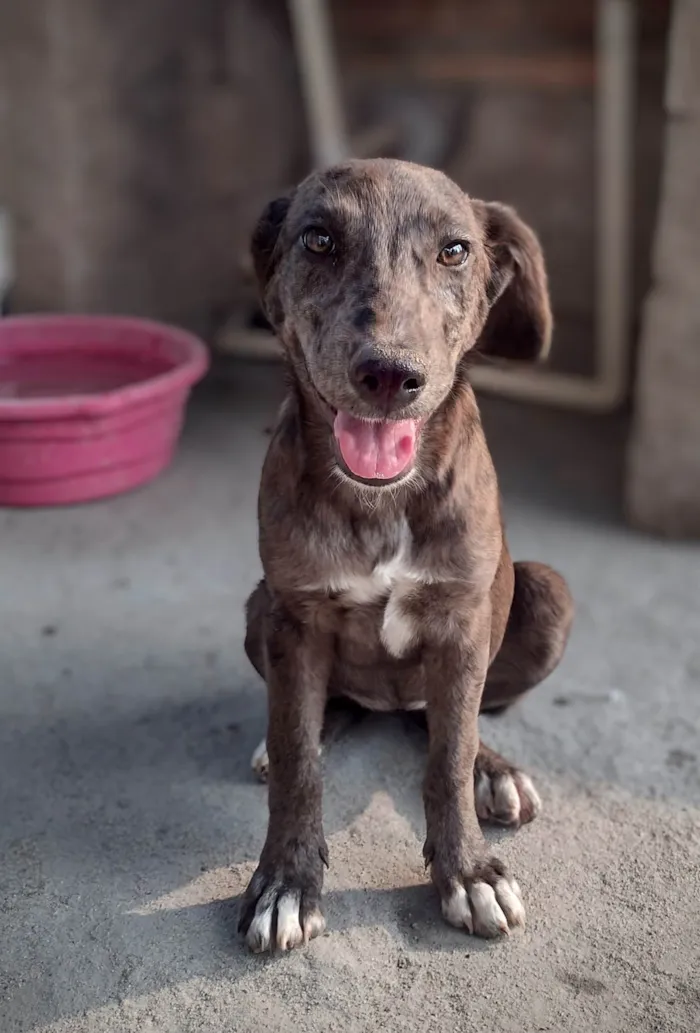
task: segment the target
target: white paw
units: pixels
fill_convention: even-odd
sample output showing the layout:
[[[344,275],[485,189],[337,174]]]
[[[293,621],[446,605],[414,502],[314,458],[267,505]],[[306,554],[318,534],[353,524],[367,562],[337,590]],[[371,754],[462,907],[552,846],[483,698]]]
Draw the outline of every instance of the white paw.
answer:
[[[543,804],[531,779],[524,772],[503,773],[492,777],[483,771],[479,771],[475,787],[475,800],[477,816],[483,821],[489,821],[507,825],[518,825],[530,822],[540,811]]]
[[[269,769],[269,759],[267,749],[266,739],[263,739],[252,754],[251,761],[251,768],[259,780],[264,783],[267,782]]]
[[[259,902],[246,936],[246,942],[251,951],[258,953],[271,950],[275,947],[284,951],[306,944],[311,939],[321,934],[325,928],[325,921],[320,911],[316,909],[309,913],[302,928],[300,912],[301,895],[298,891],[290,891],[279,896],[275,902],[263,905],[263,899]],[[272,939],[273,918],[276,908],[277,916],[275,942]]]
[[[450,896],[442,900],[442,913],[446,920],[454,926],[483,937],[492,938],[509,933],[511,927],[525,926],[525,911],[522,901],[520,889],[516,881],[502,877],[497,879],[493,887],[484,881],[469,883],[466,888],[461,884],[456,886]]]

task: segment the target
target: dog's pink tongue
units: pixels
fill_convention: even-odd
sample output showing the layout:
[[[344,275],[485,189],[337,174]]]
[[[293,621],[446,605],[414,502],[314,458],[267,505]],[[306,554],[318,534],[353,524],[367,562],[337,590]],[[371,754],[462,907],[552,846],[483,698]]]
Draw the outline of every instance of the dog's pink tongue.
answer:
[[[335,418],[334,431],[343,459],[352,473],[365,479],[390,479],[399,475],[407,466],[415,454],[418,420],[389,421],[367,421],[358,419],[347,413],[339,412]]]

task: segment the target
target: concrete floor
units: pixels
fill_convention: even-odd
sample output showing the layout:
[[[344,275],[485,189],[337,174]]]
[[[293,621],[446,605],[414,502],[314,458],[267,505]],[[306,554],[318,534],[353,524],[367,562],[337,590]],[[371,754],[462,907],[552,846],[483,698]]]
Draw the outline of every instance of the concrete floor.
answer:
[[[520,833],[493,835],[522,884],[530,915],[527,931],[501,944],[484,944],[443,925],[422,868],[420,787],[425,741],[398,718],[370,719],[333,748],[326,762],[326,827],[332,856],[326,898],[328,933],[305,951],[269,960],[248,956],[235,935],[234,904],[254,865],[265,829],[265,791],[249,776],[248,759],[264,728],[265,697],[242,652],[242,604],[258,573],[254,501],[265,436],[279,391],[277,370],[240,368],[228,384],[207,388],[194,403],[180,456],[167,476],[138,494],[82,509],[0,513],[0,839],[0,1031],[105,1031],[359,1031],[478,1030],[484,1033],[697,1030],[700,1026],[700,655],[697,587],[700,580],[700,547],[643,540],[623,528],[617,512],[621,427],[606,420],[590,421],[489,402],[485,416],[504,487],[513,553],[552,562],[568,576],[579,606],[575,633],[563,667],[520,708],[483,724],[484,738],[532,771],[546,803],[543,816]]]

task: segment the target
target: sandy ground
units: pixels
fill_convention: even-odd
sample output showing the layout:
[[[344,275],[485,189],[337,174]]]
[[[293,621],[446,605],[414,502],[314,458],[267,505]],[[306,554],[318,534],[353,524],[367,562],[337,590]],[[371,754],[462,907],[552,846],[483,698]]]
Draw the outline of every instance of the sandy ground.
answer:
[[[182,451],[171,472],[145,491],[105,504],[56,512],[0,512],[0,1031],[62,1033],[333,1031],[478,1030],[482,1033],[699,1030],[700,1026],[700,754],[699,547],[648,541],[623,529],[616,512],[621,430],[613,423],[578,420],[490,402],[485,413],[506,496],[513,550],[517,556],[551,561],[569,577],[580,608],[575,633],[563,668],[516,710],[482,724],[485,739],[531,771],[545,800],[544,816],[519,833],[494,835],[523,887],[530,919],[526,933],[489,945],[444,926],[422,869],[420,784],[426,742],[400,718],[371,719],[353,730],[327,756],[325,810],[331,861],[325,904],[329,931],[305,951],[270,959],[248,956],[235,933],[236,899],[252,872],[265,830],[265,791],[249,775],[249,757],[264,729],[264,695],[242,652],[242,604],[258,573],[254,513],[258,471],[279,386],[273,369],[240,369],[233,385],[209,389],[194,405]]]

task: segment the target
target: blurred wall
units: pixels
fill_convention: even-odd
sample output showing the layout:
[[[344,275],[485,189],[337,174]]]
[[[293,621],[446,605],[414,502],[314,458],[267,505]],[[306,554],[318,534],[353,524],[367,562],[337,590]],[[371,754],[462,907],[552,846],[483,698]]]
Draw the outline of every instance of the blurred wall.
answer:
[[[460,185],[474,195],[513,203],[540,234],[548,262],[557,329],[551,363],[558,369],[589,374],[593,372],[595,208],[595,35],[597,0],[381,0],[332,0],[348,99],[353,115],[359,123],[379,117],[399,119],[408,130],[408,143],[420,156],[421,136],[435,139],[442,127],[444,148],[432,151]],[[636,87],[634,215],[634,297],[638,309],[649,282],[649,258],[657,200],[663,138],[663,95],[670,0],[636,0]]]
[[[18,275],[12,307],[22,310],[72,309],[141,313],[202,328],[214,308],[231,303],[251,225],[261,203],[303,169],[305,144],[284,0],[0,0],[0,202],[8,205],[14,218]]]
[[[700,5],[697,0],[675,0],[667,96],[666,140],[662,194],[654,250],[653,285],[645,304],[626,488],[628,513],[632,522],[642,529],[671,536],[700,536]]]

